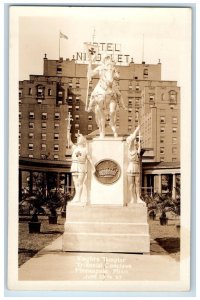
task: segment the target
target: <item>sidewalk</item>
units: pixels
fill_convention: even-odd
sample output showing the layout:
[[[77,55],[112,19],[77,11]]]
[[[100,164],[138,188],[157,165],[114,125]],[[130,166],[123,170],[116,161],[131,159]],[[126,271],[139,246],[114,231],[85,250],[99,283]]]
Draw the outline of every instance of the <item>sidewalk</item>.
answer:
[[[121,281],[125,280],[136,281],[175,281],[179,279],[179,262],[172,258],[152,239],[151,244],[154,253],[149,255],[114,253],[97,253],[75,252],[62,252],[62,236],[61,236],[43,249],[19,268],[19,280],[26,281],[84,281],[93,280],[114,281],[118,280]]]

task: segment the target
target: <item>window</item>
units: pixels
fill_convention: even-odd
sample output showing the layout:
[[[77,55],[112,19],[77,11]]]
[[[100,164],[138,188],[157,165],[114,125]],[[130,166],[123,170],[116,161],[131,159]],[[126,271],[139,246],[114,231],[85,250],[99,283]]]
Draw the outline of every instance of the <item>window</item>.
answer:
[[[73,84],[72,86],[72,82],[69,82],[69,88],[72,88]]]
[[[129,87],[129,90],[132,90],[133,88],[131,80],[129,83],[128,89]]]
[[[128,125],[128,131],[131,131],[132,130],[132,126],[130,125]]]
[[[131,113],[132,112],[132,108],[128,108],[128,112]]]
[[[173,90],[169,92],[169,97],[170,103],[175,104],[176,104],[177,99],[177,95],[176,91],[173,91]]]
[[[28,156],[29,158],[33,158],[33,154],[29,154]]]
[[[172,137],[172,144],[177,144],[177,138],[176,137]]]
[[[28,143],[30,144],[28,144],[28,149],[31,150],[33,150],[33,144]]]
[[[177,124],[178,122],[178,121],[177,117],[172,117],[172,122],[173,124]]]
[[[160,154],[164,154],[164,149],[165,151],[164,147],[160,147]]]
[[[91,131],[92,131],[92,127],[93,129],[92,125],[88,125],[88,130]]]
[[[148,69],[144,69],[143,73],[144,77],[148,77]]]
[[[59,129],[59,123],[55,123],[54,125],[54,129]]]
[[[78,120],[79,120],[79,115],[75,115],[75,119]]]
[[[77,104],[75,107],[76,110],[79,110],[79,106]]]
[[[92,121],[90,120],[92,120],[92,116],[90,114],[88,117],[88,120]]]
[[[41,104],[42,103],[42,99],[38,99],[37,103],[38,101],[38,104]]]
[[[29,135],[29,139],[33,139],[34,138],[34,134],[33,133],[29,133],[28,137]]]
[[[62,73],[62,67],[61,66],[57,66],[57,73]]]
[[[177,147],[172,147],[172,154],[176,154],[177,152]]]
[[[54,134],[54,139],[57,140],[59,139],[59,134],[57,133]]]
[[[41,144],[41,149],[42,151],[46,151],[46,144]]]
[[[21,128],[21,122],[19,122],[19,128]]]
[[[75,124],[75,129],[79,129],[79,124]]]
[[[165,117],[164,116],[160,116],[160,122],[161,124],[165,123]]]
[[[172,130],[173,133],[176,133],[177,132],[177,128],[175,127],[173,127]]]
[[[60,118],[60,113],[57,112],[57,114],[56,112],[54,116],[55,120],[59,120]]]
[[[18,138],[21,139],[21,134],[20,132]]]
[[[164,137],[160,137],[160,143],[164,143]]]
[[[128,116],[128,122],[131,122],[132,120],[132,116]]]
[[[29,88],[29,95],[32,95],[32,88]]]
[[[34,123],[30,122],[29,123],[29,129],[33,129],[34,127]]]
[[[19,98],[23,97],[22,96],[22,91],[24,90],[20,89],[19,90]]]
[[[21,144],[18,145],[18,149],[20,152],[21,148]]]
[[[41,136],[42,140],[46,140],[46,133],[42,133]]]
[[[58,97],[62,97],[63,95],[63,91],[59,90],[58,93]]]
[[[59,159],[59,155],[55,154],[54,157],[55,160]]]
[[[35,117],[34,112],[29,112],[29,119],[34,119]]]
[[[52,90],[50,89],[48,89],[48,96],[52,96]]]
[[[129,98],[128,101],[128,106],[131,107],[132,107],[133,99],[134,98]]]
[[[42,86],[38,86],[37,89],[37,97],[43,97],[44,95],[44,88]]]
[[[46,122],[42,122],[42,129],[46,129],[47,125]]]
[[[59,151],[59,145],[54,145],[54,151]]]
[[[47,114],[48,113],[44,112],[42,114],[42,120],[47,120]]]
[[[160,162],[164,162],[164,157],[160,157]]]
[[[23,118],[22,117],[22,113],[20,111],[19,113],[19,119]]]
[[[68,100],[71,101],[72,101],[72,96],[68,96]]]
[[[135,98],[135,104],[138,105],[139,103],[140,98]]]
[[[150,101],[154,101],[154,95],[149,95],[149,99]]]
[[[165,132],[165,127],[161,126],[163,127],[160,127],[160,132],[163,133]]]
[[[68,109],[71,110],[72,109],[72,105],[68,105]]]
[[[80,83],[76,83],[76,88],[80,88]]]
[[[140,90],[139,84],[137,83],[135,88],[137,92],[138,91]]]
[[[76,96],[76,102],[79,102],[80,98],[79,96]]]

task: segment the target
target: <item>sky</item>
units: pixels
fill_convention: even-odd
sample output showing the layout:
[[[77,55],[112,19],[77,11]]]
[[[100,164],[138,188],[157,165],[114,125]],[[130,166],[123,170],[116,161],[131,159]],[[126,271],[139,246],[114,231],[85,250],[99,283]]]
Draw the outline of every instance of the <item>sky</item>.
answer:
[[[95,42],[116,43],[121,45],[121,53],[129,55],[133,58],[135,63],[141,63],[144,55],[144,61],[148,64],[156,64],[160,58],[162,65],[162,80],[177,80],[179,85],[183,84],[183,66],[188,69],[187,65],[189,56],[191,43],[190,28],[190,9],[178,8],[91,8],[84,7],[79,8],[46,8],[30,8],[20,9],[18,33],[19,49],[19,80],[29,79],[29,74],[42,74],[43,70],[43,57],[46,52],[49,59],[58,59],[59,53],[59,31],[68,36],[68,40],[60,39],[60,54],[64,59],[73,57],[77,52],[84,52],[84,42],[92,42],[94,30],[95,30]]]

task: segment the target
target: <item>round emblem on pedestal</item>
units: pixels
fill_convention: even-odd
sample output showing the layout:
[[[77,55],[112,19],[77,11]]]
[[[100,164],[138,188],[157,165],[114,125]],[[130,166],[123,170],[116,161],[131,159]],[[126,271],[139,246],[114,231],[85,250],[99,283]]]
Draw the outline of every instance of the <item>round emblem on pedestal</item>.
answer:
[[[120,167],[115,161],[108,159],[104,160],[102,160],[96,164],[95,169],[96,167],[96,170],[95,175],[99,182],[100,182],[103,184],[110,184],[114,183],[119,179],[120,175]]]

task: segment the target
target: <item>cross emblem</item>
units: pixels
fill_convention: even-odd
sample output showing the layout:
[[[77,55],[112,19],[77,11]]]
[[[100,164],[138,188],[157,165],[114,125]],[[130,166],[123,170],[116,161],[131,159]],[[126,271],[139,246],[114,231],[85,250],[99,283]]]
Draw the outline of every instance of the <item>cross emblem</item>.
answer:
[[[73,119],[70,112],[69,111],[68,116],[65,120],[67,120],[67,127],[69,130],[71,126],[70,121],[73,121]]]
[[[89,53],[92,55],[94,55],[96,52],[94,48],[92,46],[89,50]]]

